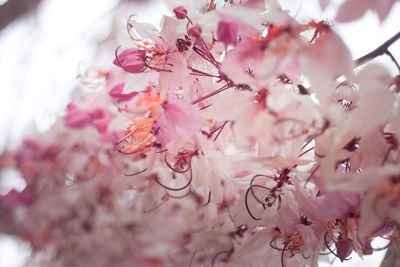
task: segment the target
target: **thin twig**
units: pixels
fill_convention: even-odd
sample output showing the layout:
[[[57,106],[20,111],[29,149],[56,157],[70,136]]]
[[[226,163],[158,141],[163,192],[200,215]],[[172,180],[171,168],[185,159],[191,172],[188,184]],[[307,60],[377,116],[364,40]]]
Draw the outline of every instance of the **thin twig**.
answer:
[[[389,45],[390,46],[399,39],[400,39],[400,32],[398,32],[398,33],[384,43],[380,46],[374,50],[367,54],[355,60],[355,65],[358,66],[359,66],[370,61],[371,60],[381,55],[386,54],[387,54],[388,50]]]
[[[399,71],[400,74],[400,66],[396,59],[395,58],[389,50],[387,50],[386,49],[385,54],[389,56],[398,69]]]

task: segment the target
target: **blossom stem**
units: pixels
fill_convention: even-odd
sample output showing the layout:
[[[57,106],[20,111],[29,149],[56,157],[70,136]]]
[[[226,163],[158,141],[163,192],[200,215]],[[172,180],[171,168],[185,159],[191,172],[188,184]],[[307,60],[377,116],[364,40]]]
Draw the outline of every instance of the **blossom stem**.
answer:
[[[384,54],[386,54],[393,59],[395,59],[394,58],[388,50],[388,46],[389,47],[400,38],[400,32],[399,32],[385,42],[380,46],[374,50],[367,54],[355,60],[355,66],[359,66],[368,62],[375,58]],[[395,63],[399,69],[400,70],[399,64],[394,60]]]
[[[400,66],[396,59],[395,58],[389,50],[387,50],[386,49],[385,54],[388,55],[396,66],[399,71],[400,74]]]
[[[221,133],[223,129],[228,122],[228,120],[226,120],[220,128],[219,132],[218,132],[213,141],[215,142]]]

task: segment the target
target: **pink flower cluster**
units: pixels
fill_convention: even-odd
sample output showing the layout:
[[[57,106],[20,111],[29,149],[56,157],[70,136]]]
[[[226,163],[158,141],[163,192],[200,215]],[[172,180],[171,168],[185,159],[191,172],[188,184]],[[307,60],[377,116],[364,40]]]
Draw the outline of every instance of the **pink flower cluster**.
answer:
[[[23,191],[0,195],[0,225],[8,225],[11,233],[30,243],[34,253],[30,266],[317,266],[321,254],[331,254],[345,262],[353,251],[366,255],[385,249],[400,237],[395,234],[400,222],[400,155],[398,145],[400,124],[398,76],[393,77],[387,67],[372,63],[355,68],[370,59],[366,58],[355,61],[339,35],[325,21],[300,23],[281,8],[277,1],[183,1],[169,3],[173,16],[163,16],[160,32],[152,25],[141,23],[130,17],[127,23],[130,46],[116,48],[114,64],[102,77],[104,90],[78,93],[62,117],[44,134],[32,133],[17,150],[5,152],[0,159],[0,170],[16,169],[28,185]],[[362,2],[363,10],[376,10],[382,21],[395,1],[365,1],[347,0],[339,10],[338,19],[345,21],[360,17],[349,13],[348,7]],[[378,248],[371,245],[372,239],[387,238],[387,246]],[[320,0],[323,8],[330,2]]]

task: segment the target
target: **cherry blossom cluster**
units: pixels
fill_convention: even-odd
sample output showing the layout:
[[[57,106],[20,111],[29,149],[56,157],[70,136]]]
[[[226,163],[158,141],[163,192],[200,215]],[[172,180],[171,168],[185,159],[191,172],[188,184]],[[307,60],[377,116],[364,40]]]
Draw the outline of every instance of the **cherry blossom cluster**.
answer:
[[[298,21],[276,1],[247,0],[205,1],[169,0],[171,15],[162,17],[160,30],[149,24],[138,22],[133,15],[128,19],[126,39],[109,54],[115,58],[107,71],[94,69],[89,77],[80,76],[83,81],[99,88],[93,91],[78,90],[65,112],[46,133],[30,133],[17,149],[5,152],[0,158],[0,171],[14,170],[26,181],[26,187],[21,191],[13,190],[0,197],[0,230],[18,236],[32,246],[31,266],[317,266],[321,255],[332,254],[341,261],[351,260],[350,254],[368,255],[395,245],[400,218],[400,155],[398,145],[400,126],[399,98],[400,76],[394,76],[391,68],[400,72],[400,66],[387,48],[400,38],[400,33],[365,57],[355,60],[329,21]],[[373,1],[347,0],[338,10],[337,21],[347,22],[359,18],[368,10],[375,11],[383,22],[396,1]],[[380,55],[392,58],[393,66],[380,65],[369,61]],[[387,246],[375,247],[370,243],[376,238],[387,239]],[[320,0],[321,8],[327,8],[330,0]]]

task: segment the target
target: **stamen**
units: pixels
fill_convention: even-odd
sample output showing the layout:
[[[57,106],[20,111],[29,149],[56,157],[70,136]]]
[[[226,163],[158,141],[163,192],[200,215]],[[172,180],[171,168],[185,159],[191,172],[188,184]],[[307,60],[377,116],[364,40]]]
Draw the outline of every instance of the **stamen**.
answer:
[[[208,201],[204,204],[202,205],[205,206],[206,206],[210,203],[211,199],[211,191],[209,191],[208,197]]]
[[[190,186],[190,185],[192,181],[192,174],[191,161],[189,161],[190,178],[187,184],[179,188],[173,188],[163,185],[159,180],[157,176],[156,175],[155,180],[159,185],[168,190],[175,191],[180,191],[185,189]]]
[[[167,159],[167,155],[165,155],[164,160],[166,164],[169,168],[175,172],[180,173],[185,173],[189,170],[190,166],[188,166],[188,168],[182,171],[180,170],[178,170],[174,168],[168,163]]]
[[[226,120],[220,128],[219,132],[218,132],[213,141],[214,142],[215,142],[221,133],[226,124],[230,121]]]
[[[256,200],[258,202],[262,205],[264,205],[268,204],[268,202],[260,199],[257,197],[253,189],[253,187],[257,187],[265,189],[271,192],[272,189],[264,186],[259,185],[255,185],[253,184],[255,179],[258,177],[264,177],[269,178],[274,180],[274,177],[267,175],[258,174],[253,177],[250,182],[250,189],[253,196]]]
[[[341,260],[341,256],[340,258],[330,247],[328,243],[327,238],[328,232],[326,232],[324,236],[324,241],[325,245],[330,252],[332,254],[338,258],[342,261],[347,261],[351,259],[353,257],[342,259]]]
[[[145,172],[149,169],[147,168],[146,168],[142,170],[131,174],[125,174],[125,176],[135,176]]]
[[[229,83],[225,85],[211,93],[208,94],[190,103],[193,105],[194,105],[204,100],[209,98],[226,90],[233,87],[234,85],[231,83]]]
[[[162,202],[161,202],[153,208],[149,210],[145,211],[142,212],[146,213],[149,213],[154,211],[160,207],[168,201],[170,196],[167,194],[165,194],[162,198]]]
[[[248,204],[248,195],[251,187],[248,189],[247,190],[245,196],[245,205],[248,212],[252,219],[253,218],[255,220],[261,220],[261,218],[258,218],[253,215],[250,210]]]

